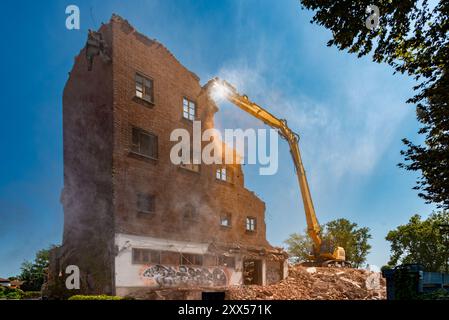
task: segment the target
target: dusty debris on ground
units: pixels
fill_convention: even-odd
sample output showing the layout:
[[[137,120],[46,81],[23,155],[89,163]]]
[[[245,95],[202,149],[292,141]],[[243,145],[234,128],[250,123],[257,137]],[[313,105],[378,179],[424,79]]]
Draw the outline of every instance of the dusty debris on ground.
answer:
[[[314,268],[315,270],[295,265],[289,267],[289,277],[286,279],[276,284],[264,286],[253,285],[249,286],[239,286],[231,287],[228,292],[228,298],[238,300],[308,300],[312,299],[325,300],[375,300],[386,299],[386,284],[380,273],[357,269],[327,268]]]

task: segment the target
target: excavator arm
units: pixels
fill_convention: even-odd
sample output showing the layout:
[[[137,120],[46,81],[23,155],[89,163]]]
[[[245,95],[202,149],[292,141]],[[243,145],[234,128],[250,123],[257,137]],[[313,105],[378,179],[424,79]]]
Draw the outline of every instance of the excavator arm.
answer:
[[[269,126],[277,130],[281,137],[288,142],[295,167],[302,197],[308,230],[308,234],[315,246],[315,256],[319,255],[322,241],[320,237],[320,226],[316,216],[309,187],[298,144],[299,140],[299,136],[288,127],[287,120],[279,119],[255,103],[250,101],[246,95],[240,95],[232,85],[225,81],[218,78],[213,78],[206,86],[214,85],[219,86],[219,90],[223,92],[223,96],[232,103],[244,111],[259,119]]]

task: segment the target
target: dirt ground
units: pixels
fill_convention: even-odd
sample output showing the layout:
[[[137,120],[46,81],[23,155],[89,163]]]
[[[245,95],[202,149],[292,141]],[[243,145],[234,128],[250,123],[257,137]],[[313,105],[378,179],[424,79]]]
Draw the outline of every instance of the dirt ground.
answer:
[[[308,300],[312,299],[317,300],[375,300],[386,299],[386,284],[380,273],[371,272],[366,270],[339,268],[309,268],[298,266],[291,266],[289,269],[289,277],[277,284],[262,286],[253,285],[249,286],[240,286],[232,287],[228,293],[230,299],[241,300]]]

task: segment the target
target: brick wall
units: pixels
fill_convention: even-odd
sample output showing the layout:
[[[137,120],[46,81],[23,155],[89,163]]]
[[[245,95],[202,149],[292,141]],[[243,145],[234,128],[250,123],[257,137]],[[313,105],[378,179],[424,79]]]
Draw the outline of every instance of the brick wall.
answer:
[[[60,275],[67,265],[74,264],[80,267],[82,289],[68,294],[87,293],[114,294],[114,260],[118,248],[114,247],[114,235],[119,233],[167,239],[208,243],[214,241],[220,245],[260,246],[271,248],[266,240],[264,216],[265,204],[251,192],[245,189],[242,168],[238,165],[233,165],[233,184],[216,180],[216,165],[201,165],[200,172],[191,172],[171,163],[169,156],[171,148],[175,143],[169,141],[170,133],[176,128],[184,128],[192,133],[192,122],[182,118],[183,97],[193,101],[197,104],[197,118],[202,121],[202,131],[214,126],[213,116],[218,109],[201,86],[198,77],[183,66],[163,45],[140,34],[122,18],[114,15],[110,22],[99,29],[108,46],[107,53],[112,57],[112,62],[106,62],[95,56],[92,71],[88,71],[84,48],[76,58],[63,94],[64,188],[61,199],[64,207],[64,223],[63,246],[52,253],[55,261],[51,263],[48,287],[50,291],[57,287],[63,291],[64,281]],[[135,156],[130,153],[133,126],[152,133],[158,137],[158,160],[153,160]],[[135,99],[135,72],[151,77],[154,81],[154,106],[144,105]],[[137,208],[137,193],[154,194],[156,201],[155,214],[139,214]],[[198,211],[198,218],[195,223],[184,218],[185,208],[190,205]],[[257,221],[257,232],[246,232],[246,216],[256,217]],[[231,227],[222,227],[219,220],[221,215],[231,215]]]
[[[113,99],[112,74],[112,64],[94,63],[92,71],[89,73],[84,48],[76,58],[63,92],[63,132],[64,154],[64,187],[61,198],[64,210],[64,220],[63,247],[58,254],[60,263],[55,273],[64,272],[67,265],[75,264],[81,269],[82,292],[97,293],[112,292],[112,284],[113,272],[112,267],[113,243],[112,174],[113,127],[112,122]],[[110,44],[112,39],[111,28],[105,25],[100,29],[104,37]]]
[[[176,128],[184,128],[192,132],[192,123],[182,117],[183,97],[196,102],[198,118],[202,121],[202,130],[214,127],[213,117],[217,109],[201,86],[198,77],[181,65],[171,53],[162,45],[145,37],[137,32],[125,21],[117,17],[112,19],[113,39],[114,129],[114,193],[116,224],[117,232],[165,238],[177,240],[232,242],[250,245],[267,245],[265,238],[264,203],[253,194],[243,187],[243,173],[240,166],[234,166],[235,178],[232,184],[215,180],[215,165],[202,165],[199,173],[188,171],[172,164],[169,157],[171,147],[175,144],[169,141],[170,133]],[[134,125],[158,136],[159,144],[159,160],[148,160],[130,156],[131,129]],[[135,101],[135,76],[136,72],[146,75],[154,80],[155,105],[150,107],[145,106]],[[138,215],[136,207],[136,194],[140,192],[154,194],[156,198],[156,215]],[[183,211],[186,205],[193,205],[199,212],[199,223],[192,223],[183,219]],[[257,217],[257,232],[247,234],[245,224],[247,216]],[[220,215],[228,213],[232,215],[232,226],[227,228],[220,227]]]

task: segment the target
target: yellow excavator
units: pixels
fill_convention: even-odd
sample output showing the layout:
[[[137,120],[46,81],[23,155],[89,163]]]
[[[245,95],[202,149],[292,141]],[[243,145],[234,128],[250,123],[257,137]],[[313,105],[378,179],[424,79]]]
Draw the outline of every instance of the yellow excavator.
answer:
[[[240,95],[234,86],[223,80],[215,77],[206,84],[206,88],[219,91],[224,98],[244,111],[259,119],[269,126],[277,130],[281,137],[288,142],[295,167],[304,207],[308,229],[308,234],[314,244],[309,260],[303,263],[305,266],[326,266],[347,267],[351,265],[345,259],[345,251],[343,247],[335,246],[329,241],[323,241],[320,235],[321,229],[314,208],[304,167],[302,161],[298,144],[299,140],[299,135],[292,131],[287,125],[287,121],[283,119],[279,119],[255,103],[250,101],[246,95]]]

